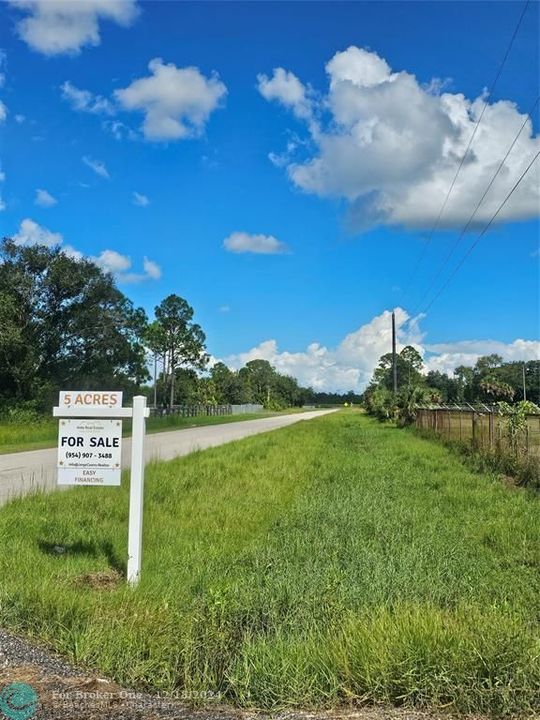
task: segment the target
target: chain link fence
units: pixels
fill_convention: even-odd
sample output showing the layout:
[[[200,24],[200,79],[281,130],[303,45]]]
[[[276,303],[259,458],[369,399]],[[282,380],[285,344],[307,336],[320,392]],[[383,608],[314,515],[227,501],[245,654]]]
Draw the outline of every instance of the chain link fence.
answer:
[[[207,404],[177,405],[170,408],[154,407],[150,407],[150,415],[155,417],[168,416],[194,417],[203,416],[219,416],[232,415],[263,412],[264,408],[262,404],[245,403],[247,404],[229,404],[217,405]]]
[[[416,408],[416,427],[425,430],[430,430],[450,440],[470,443],[477,447],[505,452],[515,452],[523,455],[540,458],[540,414],[526,416],[525,428],[513,439],[509,431],[508,418],[500,413],[496,407],[485,405],[466,405],[443,405],[420,407]]]

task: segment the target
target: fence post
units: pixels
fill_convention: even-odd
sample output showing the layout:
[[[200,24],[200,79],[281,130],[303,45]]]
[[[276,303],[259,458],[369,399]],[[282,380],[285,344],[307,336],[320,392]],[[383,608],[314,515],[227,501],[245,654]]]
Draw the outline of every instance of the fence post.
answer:
[[[494,443],[494,413],[490,410],[489,417],[489,445],[490,449],[493,449]]]

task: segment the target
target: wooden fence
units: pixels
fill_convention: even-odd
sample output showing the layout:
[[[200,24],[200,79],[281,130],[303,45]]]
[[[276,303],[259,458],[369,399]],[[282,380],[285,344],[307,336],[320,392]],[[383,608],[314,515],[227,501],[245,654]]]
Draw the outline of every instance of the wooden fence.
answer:
[[[464,442],[470,442],[476,446],[486,449],[516,451],[522,454],[540,457],[540,415],[527,415],[525,430],[517,437],[513,448],[508,429],[508,419],[500,414],[496,408],[485,405],[479,406],[459,406],[442,406],[420,407],[416,409],[416,427],[426,430],[431,430],[448,439]]]

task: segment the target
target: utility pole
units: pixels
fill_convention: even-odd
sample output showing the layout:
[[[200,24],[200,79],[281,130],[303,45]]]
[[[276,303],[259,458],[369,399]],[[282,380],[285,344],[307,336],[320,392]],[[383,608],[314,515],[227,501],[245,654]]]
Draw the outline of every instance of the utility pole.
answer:
[[[395,317],[395,313],[393,310],[392,315],[392,359],[393,381],[393,389],[394,395],[397,395],[397,371],[396,348],[396,338]]]
[[[525,362],[523,362],[522,367],[523,388],[523,400],[525,401],[527,400],[526,391],[526,383],[525,366]]]

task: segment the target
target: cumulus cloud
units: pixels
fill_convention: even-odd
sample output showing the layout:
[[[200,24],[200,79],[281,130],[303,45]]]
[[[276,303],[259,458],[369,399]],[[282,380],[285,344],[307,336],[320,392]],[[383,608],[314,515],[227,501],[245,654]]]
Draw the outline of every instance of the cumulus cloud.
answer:
[[[103,270],[114,275],[118,282],[127,283],[135,283],[150,279],[158,280],[161,276],[161,269],[158,264],[146,257],[143,260],[144,273],[139,273],[131,271],[132,265],[132,261],[130,257],[113,250],[108,249],[103,251],[96,257],[89,258]]]
[[[442,372],[452,373],[454,369],[460,365],[473,366],[479,357],[491,354],[499,354],[506,362],[517,361],[524,361],[540,359],[540,342],[519,339],[509,343],[493,340],[480,340],[460,341],[452,343],[426,344],[425,348],[426,354],[426,367],[430,370],[438,370]]]
[[[10,4],[17,9],[22,11],[25,15],[17,24],[19,35],[31,48],[46,55],[66,54],[78,54],[84,46],[96,46],[100,44],[100,21],[108,20],[125,27],[131,25],[138,13],[135,0],[76,0],[71,2],[63,0],[9,0]]]
[[[63,238],[60,232],[52,232],[46,228],[41,226],[33,220],[27,218],[22,220],[18,233],[13,236],[13,241],[18,245],[24,245],[28,246],[35,245],[42,245],[49,247],[62,244]]]
[[[134,191],[132,195],[133,204],[138,205],[136,206],[144,207],[148,206],[150,202],[149,198],[145,195]]]
[[[99,256],[91,257],[91,260],[102,269],[113,274],[117,274],[125,272],[130,268],[132,263],[130,258],[114,250],[106,249]]]
[[[84,254],[72,246],[70,245],[63,245],[62,249],[65,254],[69,257],[75,260],[81,260],[84,258]]]
[[[259,234],[252,234],[245,232],[232,232],[223,242],[223,247],[227,250],[234,253],[274,254],[283,254],[288,252],[288,248],[286,244],[269,235]]]
[[[96,95],[89,91],[80,89],[76,87],[69,81],[65,81],[61,86],[62,98],[70,104],[73,109],[82,112],[93,114],[101,114],[112,115],[115,111],[111,101],[100,95]]]
[[[309,345],[304,351],[298,352],[281,351],[273,338],[245,352],[223,358],[224,362],[231,367],[240,368],[248,361],[260,358],[267,360],[281,372],[296,377],[301,384],[319,390],[347,391],[351,389],[359,390],[364,388],[369,381],[380,356],[391,349],[391,311],[385,311],[355,331],[349,334],[334,348],[329,348],[316,342]],[[396,326],[400,347],[411,344],[419,348],[422,337],[416,321],[410,318],[402,308],[396,308]]]
[[[143,272],[138,273],[132,271],[132,261],[130,257],[110,249],[106,249],[96,256],[89,256],[88,259],[106,272],[111,273],[119,283],[133,283],[151,279],[156,280],[161,277],[161,269],[157,263],[144,256],[143,263]],[[63,243],[63,237],[61,233],[51,231],[26,217],[21,223],[19,230],[13,237],[13,241],[18,245],[30,246],[35,245],[42,245],[46,247],[61,246],[62,251],[72,259],[80,260],[86,257],[83,253],[71,245]]]
[[[2,100],[0,100],[0,123],[5,121],[7,117],[7,108],[5,104],[4,104]]]
[[[146,257],[144,257],[143,262],[143,267],[147,277],[154,279],[160,279],[161,275],[161,269],[159,265],[153,261],[150,260]]]
[[[345,392],[350,390],[363,391],[369,382],[380,357],[391,350],[392,333],[391,328],[391,311],[385,311],[346,336],[336,347],[330,348],[315,342],[309,345],[304,351],[290,352],[280,349],[275,339],[267,340],[246,351],[223,358],[228,366],[238,369],[251,359],[266,359],[281,372],[294,376],[303,386],[312,386],[315,390]],[[451,373],[460,364],[474,365],[479,356],[497,352],[506,360],[524,360],[540,358],[540,343],[519,339],[507,344],[490,340],[466,341],[444,345],[429,345],[424,343],[424,334],[420,328],[421,317],[412,317],[403,309],[395,308],[398,352],[406,345],[414,346],[424,358],[426,370],[440,370]]]
[[[36,196],[34,202],[37,205],[44,208],[51,207],[57,204],[57,199],[52,196],[47,190],[41,189],[36,189]]]
[[[23,114],[16,114],[14,117],[15,121],[19,124],[25,123],[24,122],[26,118]]]
[[[423,87],[412,73],[404,71],[394,72],[385,60],[375,53],[353,46],[335,54],[326,66],[328,89],[325,96],[316,100],[295,76],[281,68],[275,71],[272,80],[259,75],[259,91],[269,100],[276,100],[290,108],[296,116],[306,119],[307,137],[312,149],[306,151],[306,144],[283,155],[272,154],[272,160],[286,165],[288,174],[294,184],[305,191],[319,195],[345,198],[349,203],[351,222],[356,229],[379,224],[400,225],[412,228],[431,226],[436,219],[484,105],[484,96],[468,99],[463,94],[446,92],[440,80]],[[488,105],[470,151],[462,168],[441,221],[441,227],[457,227],[466,221],[526,118],[510,100],[501,100]],[[540,139],[534,135],[532,123],[528,119],[520,137],[477,214],[476,222],[489,219],[540,147]],[[537,168],[527,176],[499,216],[498,221],[532,218],[538,214],[540,193]]]
[[[257,75],[258,89],[262,96],[267,100],[276,100],[289,109],[299,118],[308,119],[312,114],[312,106],[311,101],[308,97],[308,90],[293,73],[280,67],[274,69],[271,79],[264,74]]]
[[[95,160],[87,156],[83,156],[82,161],[86,165],[91,169],[98,175],[104,178],[109,179],[110,177],[109,173],[104,162],[103,161]]]
[[[215,74],[208,78],[195,67],[178,68],[173,63],[165,64],[161,58],[154,58],[149,64],[150,75],[133,81],[128,87],[115,91],[115,98],[124,110],[144,112],[142,131],[146,139],[157,141],[178,140],[197,136],[201,134],[210,115],[218,106],[227,93],[226,87]]]

